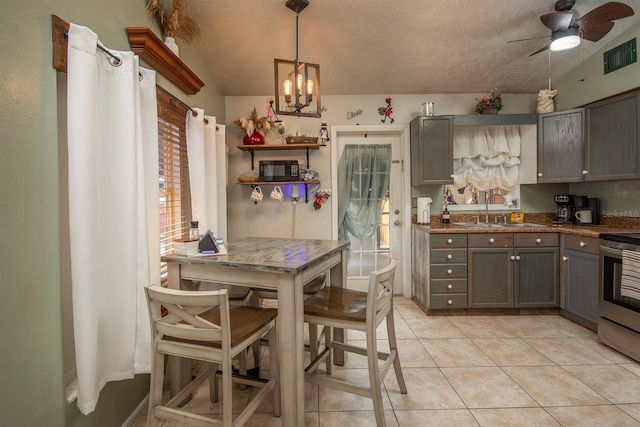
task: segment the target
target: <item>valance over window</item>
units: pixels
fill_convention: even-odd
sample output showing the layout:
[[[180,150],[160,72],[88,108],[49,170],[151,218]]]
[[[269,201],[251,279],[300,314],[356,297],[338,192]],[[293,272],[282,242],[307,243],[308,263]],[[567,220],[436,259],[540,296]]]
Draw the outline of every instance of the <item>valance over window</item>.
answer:
[[[516,125],[510,126],[458,126],[454,128],[454,184],[458,189],[470,183],[483,192],[498,187],[510,190],[518,185],[518,170],[521,142],[520,127]]]

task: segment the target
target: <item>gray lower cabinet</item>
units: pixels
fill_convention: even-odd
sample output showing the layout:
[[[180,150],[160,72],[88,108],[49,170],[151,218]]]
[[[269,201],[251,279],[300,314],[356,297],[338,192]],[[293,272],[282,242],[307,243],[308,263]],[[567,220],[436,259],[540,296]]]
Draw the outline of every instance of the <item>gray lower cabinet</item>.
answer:
[[[410,123],[410,145],[411,167],[411,185],[416,186],[430,184],[445,184],[452,183],[453,165],[453,116],[432,116],[426,117],[422,116],[414,118]]]
[[[559,306],[559,237],[557,233],[498,233],[494,234],[469,234],[468,262],[469,266],[468,286],[469,308],[542,308]]]
[[[585,176],[585,181],[595,181],[633,179],[640,179],[640,91],[637,90],[590,104],[585,107],[586,121],[586,139],[585,168],[587,172]]]
[[[467,308],[467,234],[431,234],[430,239],[430,260],[429,267],[430,271],[428,307],[434,309],[460,309]]]
[[[562,256],[562,277],[564,293],[564,310],[569,313],[571,318],[593,330],[597,329],[598,316],[599,282],[599,242],[598,238],[570,235],[565,235]]]
[[[411,242],[412,248],[411,255],[411,279],[412,297],[423,307],[427,307],[427,287],[426,285],[429,281],[429,265],[428,261],[429,245],[429,240],[430,234],[426,231],[413,227],[411,228]]]

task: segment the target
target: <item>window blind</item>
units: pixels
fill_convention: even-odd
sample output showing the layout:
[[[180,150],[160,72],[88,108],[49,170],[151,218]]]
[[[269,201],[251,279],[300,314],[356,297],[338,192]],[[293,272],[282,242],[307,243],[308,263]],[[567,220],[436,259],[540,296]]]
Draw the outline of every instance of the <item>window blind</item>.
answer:
[[[189,175],[186,140],[186,115],[189,108],[168,92],[157,85],[158,122],[159,188],[160,218],[160,245],[161,257],[174,251],[174,239],[187,238],[189,232],[191,216],[191,205]],[[161,263],[161,282],[166,285],[167,277],[167,268],[166,263]]]

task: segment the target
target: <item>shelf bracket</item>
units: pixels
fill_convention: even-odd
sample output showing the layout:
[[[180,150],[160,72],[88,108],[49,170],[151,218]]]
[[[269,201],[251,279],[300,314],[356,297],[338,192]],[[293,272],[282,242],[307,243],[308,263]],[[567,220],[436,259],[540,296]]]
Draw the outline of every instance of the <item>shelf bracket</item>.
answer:
[[[309,159],[309,147],[306,147],[306,162],[307,168],[310,168]]]
[[[255,151],[252,149],[247,150],[249,151],[251,158],[251,170],[253,170],[255,169],[254,164],[254,155]]]

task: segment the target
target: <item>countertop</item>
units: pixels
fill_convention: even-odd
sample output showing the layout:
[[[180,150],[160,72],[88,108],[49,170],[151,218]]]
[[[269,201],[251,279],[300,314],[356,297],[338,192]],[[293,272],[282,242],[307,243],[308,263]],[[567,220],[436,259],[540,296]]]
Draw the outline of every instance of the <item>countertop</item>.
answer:
[[[417,224],[413,224],[414,227],[436,234],[451,233],[533,233],[549,232],[572,234],[598,238],[602,233],[631,232],[640,232],[640,229],[617,227],[618,226],[597,225],[587,226],[540,224],[544,227],[529,227],[525,228],[507,227],[475,227],[461,226],[453,224],[444,224],[440,222],[434,223],[427,225]]]

